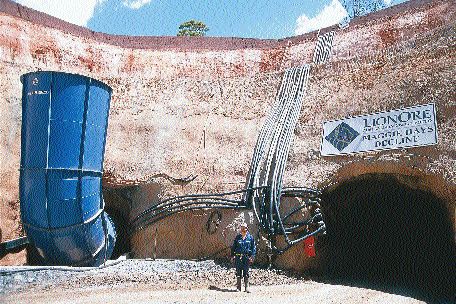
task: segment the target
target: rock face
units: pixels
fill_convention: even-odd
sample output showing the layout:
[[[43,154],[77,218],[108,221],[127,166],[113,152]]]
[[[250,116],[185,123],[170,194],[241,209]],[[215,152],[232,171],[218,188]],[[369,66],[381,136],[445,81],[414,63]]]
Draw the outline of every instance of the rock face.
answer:
[[[296,37],[277,40],[242,39],[234,38],[134,37],[114,36],[93,32],[26,8],[7,0],[0,0],[0,112],[2,116],[0,123],[0,226],[4,241],[19,235],[18,185],[20,156],[21,97],[20,75],[35,70],[52,70],[83,74],[100,80],[113,87],[105,159],[105,199],[108,207],[114,210],[127,222],[147,207],[165,198],[192,193],[214,193],[240,189],[244,186],[257,136],[277,92],[285,68],[311,63],[317,37],[316,32]],[[387,174],[401,177],[400,181],[408,187],[430,192],[441,200],[452,224],[451,231],[454,236],[456,187],[455,80],[454,31],[456,18],[455,1],[413,1],[355,20],[346,28],[326,28],[319,33],[336,30],[332,56],[328,63],[312,66],[311,76],[284,177],[284,185],[312,187],[330,191],[345,181],[367,174]],[[344,156],[320,157],[322,122],[431,102],[437,104],[438,145],[408,149],[373,152]],[[252,233],[257,234],[257,228],[251,212],[223,211],[220,225],[214,234],[207,234],[206,225],[212,210],[179,213],[130,236],[132,253],[138,257],[167,257],[198,258],[213,255],[224,256],[235,234],[237,221],[243,217],[250,221]],[[297,246],[275,260],[276,264],[284,268],[305,269],[320,264],[318,258],[306,258],[301,246]],[[18,256],[10,255],[1,260],[0,264],[24,263],[24,253]],[[179,179],[192,175],[198,177],[190,183]],[[265,261],[264,249],[258,259]]]

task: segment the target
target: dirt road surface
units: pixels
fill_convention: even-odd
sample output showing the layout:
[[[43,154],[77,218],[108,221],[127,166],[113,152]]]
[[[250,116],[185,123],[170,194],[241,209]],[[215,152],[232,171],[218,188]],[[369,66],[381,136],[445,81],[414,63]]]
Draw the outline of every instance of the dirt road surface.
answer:
[[[110,267],[80,271],[60,269],[44,270],[37,268],[31,269],[4,267],[0,269],[0,303],[25,303],[29,304],[42,303],[161,303],[260,303],[264,304],[321,303],[414,303],[425,303],[424,301],[396,292],[391,292],[344,284],[321,282],[288,274],[277,270],[253,269],[251,275],[251,293],[237,292],[234,287],[235,279],[233,269],[228,266],[210,261],[201,262],[160,260],[152,261],[127,260]]]
[[[370,290],[362,288],[325,284],[312,282],[298,284],[269,286],[253,286],[250,293],[236,292],[233,287],[180,290],[149,290],[143,286],[139,288],[122,288],[118,289],[104,288],[92,288],[73,290],[51,290],[44,292],[26,292],[12,296],[8,296],[4,299],[4,303],[78,303],[196,303],[241,303],[245,304],[256,303],[272,304],[317,303],[393,303],[402,304],[421,303],[425,302],[399,295],[385,293],[380,291]]]

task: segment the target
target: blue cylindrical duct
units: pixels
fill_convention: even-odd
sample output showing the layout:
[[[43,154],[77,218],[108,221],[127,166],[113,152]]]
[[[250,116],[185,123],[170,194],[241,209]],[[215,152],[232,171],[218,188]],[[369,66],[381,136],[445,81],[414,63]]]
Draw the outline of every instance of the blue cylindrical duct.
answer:
[[[24,74],[21,78],[23,85],[22,102],[21,166],[20,171],[20,205],[22,222],[30,242],[36,247],[46,265],[98,266],[111,256],[115,241],[115,230],[112,222],[105,212],[101,184],[109,107],[112,89],[104,83],[85,76],[58,72],[42,71]]]

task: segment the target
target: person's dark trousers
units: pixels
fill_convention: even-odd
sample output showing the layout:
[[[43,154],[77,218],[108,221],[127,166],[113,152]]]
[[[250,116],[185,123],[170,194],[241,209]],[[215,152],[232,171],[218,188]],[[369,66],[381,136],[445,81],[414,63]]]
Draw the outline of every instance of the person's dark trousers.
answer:
[[[248,288],[249,268],[249,257],[246,255],[236,255],[235,260],[236,271],[237,283],[237,288],[240,292],[241,286],[241,278],[243,277],[244,279],[245,291],[249,293]]]

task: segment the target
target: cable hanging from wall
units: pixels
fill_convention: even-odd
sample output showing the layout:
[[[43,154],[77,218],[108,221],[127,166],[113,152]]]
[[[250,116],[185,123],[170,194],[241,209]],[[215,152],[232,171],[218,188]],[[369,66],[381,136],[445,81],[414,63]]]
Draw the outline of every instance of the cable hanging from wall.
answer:
[[[310,75],[311,65],[306,65],[286,69],[275,102],[259,134],[252,159],[245,189],[230,192],[213,194],[198,194],[174,197],[153,204],[134,218],[131,223],[131,233],[141,230],[166,217],[179,212],[202,209],[238,209],[253,210],[261,231],[268,236],[271,254],[281,254],[292,246],[315,234],[322,233],[326,229],[320,207],[320,191],[303,187],[283,187],[283,178],[290,149],[293,141],[295,128],[299,119],[302,106],[303,97],[306,91]],[[322,64],[328,61],[331,53],[334,36],[333,31],[318,37],[312,64]],[[281,197],[298,197],[302,199],[300,205],[285,211],[281,210]],[[278,236],[283,238],[286,244],[279,247],[275,241]]]

